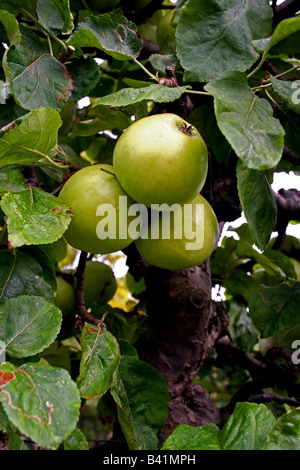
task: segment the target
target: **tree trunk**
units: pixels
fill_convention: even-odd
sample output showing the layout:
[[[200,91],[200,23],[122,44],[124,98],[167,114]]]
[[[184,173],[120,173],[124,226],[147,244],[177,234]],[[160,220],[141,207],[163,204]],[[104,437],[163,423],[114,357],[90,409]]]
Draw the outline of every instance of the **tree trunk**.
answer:
[[[156,268],[146,264],[140,259],[136,253],[129,254],[127,264],[134,269],[133,275],[137,275],[137,270],[143,273],[147,288],[147,312],[149,319],[149,327],[146,337],[142,339],[142,344],[139,352],[141,359],[153,365],[160,373],[167,383],[170,397],[168,418],[160,433],[165,436],[171,433],[178,424],[187,424],[193,426],[198,426],[213,422],[218,424],[220,417],[219,410],[199,384],[192,383],[201,365],[209,355],[217,339],[225,333],[227,325],[227,318],[224,312],[217,309],[211,298],[211,274],[208,260],[200,266],[178,271],[170,271]]]

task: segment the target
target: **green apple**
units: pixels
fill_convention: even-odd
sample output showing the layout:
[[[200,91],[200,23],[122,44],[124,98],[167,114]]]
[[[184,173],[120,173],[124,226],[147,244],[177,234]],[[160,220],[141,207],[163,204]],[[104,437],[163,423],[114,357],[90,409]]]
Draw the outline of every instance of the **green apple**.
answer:
[[[293,258],[290,258],[290,259],[294,266],[296,274],[296,277],[297,281],[300,281],[300,261],[297,260]]]
[[[62,236],[60,239],[53,243],[52,242],[51,248],[52,246],[56,259],[57,263],[58,263],[64,259],[66,257],[67,253],[67,244],[64,238]]]
[[[74,289],[72,285],[61,276],[56,276],[57,285],[57,289],[54,296],[54,303],[61,311],[64,316],[68,314],[75,308],[76,304],[76,299]]]
[[[207,147],[198,131],[187,122],[177,115],[169,113],[146,116],[130,125],[119,138],[114,149],[113,160],[115,173],[122,187],[134,200],[150,208],[152,204],[163,204],[184,203],[193,200],[203,187],[207,175],[208,161]]]
[[[104,305],[110,300],[112,299],[117,289],[117,282],[114,275],[113,271],[110,266],[102,262],[94,261],[87,261],[85,270],[84,279],[84,294],[85,306],[88,308],[93,306],[94,302],[100,305]]]
[[[112,173],[114,168],[110,165],[96,164],[81,169],[72,175],[65,183],[58,197],[67,203],[71,208],[73,214],[71,222],[64,236],[67,243],[76,249],[96,254],[104,254],[118,251],[123,249],[134,241],[129,235],[128,226],[132,218],[128,217],[128,212],[130,205],[135,203],[125,192],[120,185],[116,177]],[[120,206],[120,196],[124,204]]]
[[[175,39],[175,29],[171,24],[174,13],[174,10],[171,10],[165,14],[161,17],[160,21],[157,27],[157,41],[160,47],[162,47],[164,43],[167,39],[174,41]]]
[[[97,11],[99,13],[111,10],[112,9],[118,4],[120,0],[84,0],[85,5],[90,9]]]
[[[136,247],[143,258],[152,265],[161,268],[173,270],[183,269],[198,265],[204,262],[212,253],[216,245],[219,232],[217,219],[212,208],[202,195],[197,195],[195,199],[190,203],[180,206],[168,215],[171,221],[169,235],[168,230],[164,227],[163,217],[167,221],[167,212],[156,213],[155,211],[151,211],[151,221],[148,227],[148,232],[142,231],[140,237],[136,241]],[[184,212],[184,206],[189,207],[190,211]]]
[[[137,29],[141,36],[148,41],[155,43],[157,42],[157,36],[156,34],[157,30],[157,26],[152,24],[151,23],[147,21],[147,22],[140,24]]]

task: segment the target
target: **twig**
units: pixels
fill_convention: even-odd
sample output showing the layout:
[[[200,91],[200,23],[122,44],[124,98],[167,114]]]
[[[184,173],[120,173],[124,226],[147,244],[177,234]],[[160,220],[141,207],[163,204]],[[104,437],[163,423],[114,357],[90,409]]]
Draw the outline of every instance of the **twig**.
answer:
[[[250,402],[259,403],[263,403],[267,402],[274,401],[280,404],[287,404],[290,406],[299,407],[300,403],[300,402],[292,398],[271,393],[261,393],[263,394],[258,394],[250,396],[247,401]]]
[[[75,324],[75,327],[80,327],[86,322],[87,322],[99,327],[105,327],[104,323],[100,320],[93,317],[87,310],[85,306],[84,293],[84,277],[86,265],[87,257],[87,252],[81,251],[81,252],[77,269],[75,276],[77,280],[76,281],[76,285],[75,292],[77,305],[78,317]]]

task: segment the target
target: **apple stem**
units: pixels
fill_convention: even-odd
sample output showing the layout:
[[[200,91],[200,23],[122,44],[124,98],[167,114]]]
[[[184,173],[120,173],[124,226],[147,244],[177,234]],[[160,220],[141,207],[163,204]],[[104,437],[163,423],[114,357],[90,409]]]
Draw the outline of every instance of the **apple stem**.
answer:
[[[100,171],[101,170],[113,176],[115,176],[115,173],[114,172],[102,167],[100,167]]]

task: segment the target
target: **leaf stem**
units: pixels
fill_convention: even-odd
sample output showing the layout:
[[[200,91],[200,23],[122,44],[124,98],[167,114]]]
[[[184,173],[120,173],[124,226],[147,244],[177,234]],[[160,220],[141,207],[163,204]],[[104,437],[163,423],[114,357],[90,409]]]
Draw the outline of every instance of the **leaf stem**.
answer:
[[[59,43],[64,49],[67,49],[67,47],[65,43],[48,30],[30,13],[26,10],[22,8],[19,8],[21,12],[25,15],[37,25],[45,34],[48,38],[48,36]]]
[[[277,102],[268,91],[266,88],[265,90],[264,90],[269,99],[276,105],[276,107],[280,108],[279,104]]]
[[[208,92],[195,90],[190,90],[188,89],[184,92],[187,93],[201,95],[209,96],[213,97],[213,95],[212,94]]]
[[[295,70],[300,69],[300,64],[298,64],[298,65],[291,68],[281,73],[274,76],[274,78],[278,78],[283,76]]]
[[[103,168],[101,165],[100,170],[101,170],[113,176],[115,176],[115,173],[112,171],[107,170],[109,169]]]
[[[258,72],[262,66],[267,56],[268,52],[269,51],[265,51],[261,58],[260,62],[259,63],[255,69],[247,75],[248,80],[250,78]]]
[[[134,62],[140,67],[142,68],[147,75],[149,75],[149,77],[158,82],[159,81],[158,77],[157,77],[153,74],[139,61],[135,58],[133,58]]]
[[[53,51],[51,41],[49,36],[47,33],[47,40],[48,42],[50,55],[53,56]]]

